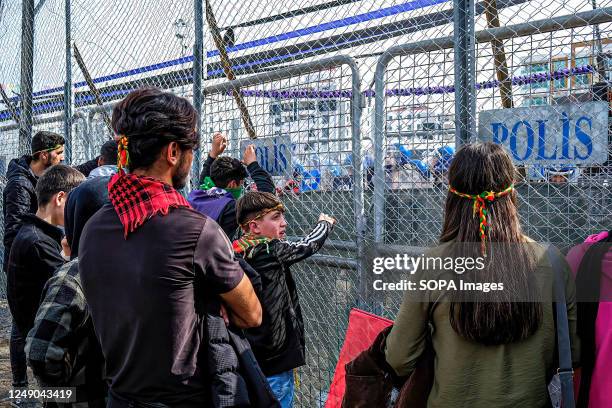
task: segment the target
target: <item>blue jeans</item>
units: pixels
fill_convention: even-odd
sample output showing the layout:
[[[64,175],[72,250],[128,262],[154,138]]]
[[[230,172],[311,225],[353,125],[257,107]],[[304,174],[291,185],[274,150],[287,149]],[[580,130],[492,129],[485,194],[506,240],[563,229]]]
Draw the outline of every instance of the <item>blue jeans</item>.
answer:
[[[291,408],[293,403],[294,389],[294,378],[293,369],[285,372],[267,377],[268,382],[274,394],[280,403],[282,408]]]

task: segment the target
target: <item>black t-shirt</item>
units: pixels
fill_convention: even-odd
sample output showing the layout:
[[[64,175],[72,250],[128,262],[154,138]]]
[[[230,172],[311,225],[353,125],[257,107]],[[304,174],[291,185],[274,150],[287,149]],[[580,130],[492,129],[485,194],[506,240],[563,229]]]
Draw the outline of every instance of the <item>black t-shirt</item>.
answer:
[[[85,294],[106,361],[106,377],[111,381],[111,390],[121,397],[144,402],[161,402],[174,407],[206,406],[210,386],[207,382],[206,350],[203,311],[209,297],[232,290],[242,279],[243,271],[234,259],[230,242],[215,222],[190,208],[171,209],[167,216],[154,216],[124,239],[123,228],[112,205],[107,204],[89,220],[82,234],[79,247],[79,270]]]

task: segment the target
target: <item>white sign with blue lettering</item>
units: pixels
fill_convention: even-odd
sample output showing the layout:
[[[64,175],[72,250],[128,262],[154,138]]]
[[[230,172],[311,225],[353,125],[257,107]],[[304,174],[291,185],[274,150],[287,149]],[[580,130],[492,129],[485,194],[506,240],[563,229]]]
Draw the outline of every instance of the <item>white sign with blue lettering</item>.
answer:
[[[578,104],[533,106],[521,108],[482,111],[479,115],[479,139],[504,145],[508,150],[515,163],[526,164],[588,164],[603,163],[607,160],[608,140],[608,104],[604,102],[590,102]]]
[[[274,176],[283,176],[292,174],[292,167],[291,158],[292,148],[290,136],[276,136],[272,137],[260,138],[249,140],[242,140],[240,144],[241,157],[247,146],[251,144],[255,145],[257,160],[261,167]]]

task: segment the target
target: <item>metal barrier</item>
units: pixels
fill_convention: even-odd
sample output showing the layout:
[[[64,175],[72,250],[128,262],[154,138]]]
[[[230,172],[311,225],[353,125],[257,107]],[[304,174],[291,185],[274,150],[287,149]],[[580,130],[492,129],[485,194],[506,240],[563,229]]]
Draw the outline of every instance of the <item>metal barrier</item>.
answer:
[[[420,150],[431,151],[446,146],[458,147],[460,143],[455,137],[453,88],[442,81],[453,76],[452,54],[445,51],[453,49],[455,38],[450,36],[389,48],[378,60],[375,76],[375,108],[373,114],[374,163],[373,234],[375,243],[402,243],[406,245],[424,246],[436,243],[442,220],[442,207],[446,193],[444,174],[424,179],[414,160],[407,158],[405,152],[389,151],[399,147],[414,153]],[[520,213],[526,233],[538,241],[551,241],[564,248],[578,242],[591,232],[608,227],[604,224],[612,217],[612,206],[610,200],[609,164],[603,164],[598,175],[590,175],[591,169],[583,169],[582,179],[559,184],[546,180],[538,182],[528,175],[533,173],[535,166],[527,166],[519,187]],[[601,8],[572,15],[485,30],[477,32],[479,79],[493,76],[490,60],[492,55],[484,50],[491,41],[511,40],[509,53],[517,58],[522,43],[538,41],[546,32],[550,34],[549,42],[540,46],[552,54],[558,50],[552,41],[552,36],[575,40],[583,38],[577,30],[592,25],[603,24],[602,33],[609,33],[612,16],[612,8]],[[394,129],[392,121],[384,113],[411,107],[425,109],[428,123],[435,122],[435,127],[418,135],[412,130]],[[502,108],[500,98],[484,86],[479,86],[475,96],[480,109]],[[553,83],[554,78],[535,78],[532,82],[528,75],[521,79],[529,86],[527,92],[515,83],[515,100],[529,100],[535,93],[529,84]],[[575,78],[569,78],[573,82],[567,87],[570,94],[577,91]],[[397,155],[411,163],[402,165],[397,163]],[[392,71],[388,66],[397,57],[401,57]],[[396,173],[411,173],[415,178]],[[518,61],[514,64],[520,67],[524,62]],[[416,123],[414,111],[409,113]],[[437,108],[436,115],[430,112]]]
[[[296,395],[298,405],[311,407],[323,404],[334,371],[350,308],[358,304],[361,274],[358,260],[363,249],[364,212],[362,159],[360,129],[363,97],[360,92],[360,76],[355,62],[349,57],[338,56],[285,68],[203,88],[203,133],[209,137],[217,130],[227,132],[229,140],[228,154],[239,158],[241,149],[249,140],[246,132],[241,132],[237,122],[239,117],[230,93],[234,89],[240,89],[247,105],[258,137],[270,137],[285,138],[291,146],[291,168],[284,172],[276,172],[273,166],[260,157],[260,164],[272,173],[282,195],[288,224],[288,234],[295,237],[304,236],[315,224],[320,211],[333,215],[338,221],[330,240],[324,248],[325,252],[293,267],[293,273],[298,285],[305,320],[307,343],[307,365],[299,369],[300,383]],[[300,184],[300,193],[284,188],[288,180]],[[325,159],[309,161],[312,152]],[[202,140],[203,152],[209,140]],[[341,168],[345,169],[347,174],[335,172]],[[296,113],[299,104],[303,109]]]

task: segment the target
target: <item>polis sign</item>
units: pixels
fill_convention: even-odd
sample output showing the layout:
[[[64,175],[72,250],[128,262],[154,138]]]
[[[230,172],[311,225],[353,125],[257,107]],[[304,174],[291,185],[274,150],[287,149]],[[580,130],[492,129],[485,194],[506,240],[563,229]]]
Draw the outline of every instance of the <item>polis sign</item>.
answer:
[[[478,135],[480,140],[493,142],[505,146],[508,150],[515,163],[526,164],[601,164],[607,160],[608,140],[608,104],[604,102],[590,102],[577,104],[534,106],[519,108],[482,111],[479,115],[479,126]]]
[[[290,136],[276,136],[263,138],[241,140],[240,147],[242,157],[247,146],[251,144],[255,145],[257,160],[261,167],[274,176],[284,176],[292,173],[292,164],[291,160],[292,146]]]

